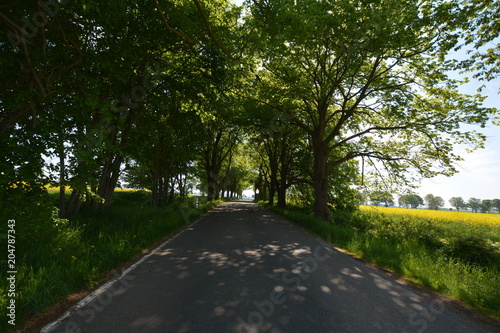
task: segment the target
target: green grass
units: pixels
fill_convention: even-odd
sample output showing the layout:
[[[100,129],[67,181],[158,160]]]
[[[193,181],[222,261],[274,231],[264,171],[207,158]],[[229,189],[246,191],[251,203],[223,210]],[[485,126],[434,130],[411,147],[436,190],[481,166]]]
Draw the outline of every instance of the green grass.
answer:
[[[8,329],[20,328],[28,319],[41,313],[50,306],[64,299],[71,294],[96,285],[112,270],[133,259],[145,249],[178,230],[185,225],[220,202],[207,203],[201,199],[197,209],[194,203],[197,199],[193,197],[181,203],[164,208],[146,206],[143,194],[131,194],[116,193],[113,205],[107,209],[96,213],[84,212],[66,222],[62,221],[57,225],[56,232],[42,239],[33,238],[29,243],[18,241],[16,250],[17,256],[16,260],[17,276],[16,289],[18,293],[16,297],[16,326],[12,327],[2,320],[0,326],[0,331],[4,332]],[[6,317],[7,295],[3,292],[0,301],[2,319]],[[3,268],[0,284],[1,290],[7,290],[6,272]]]
[[[308,209],[293,207],[286,210],[272,207],[277,212],[298,224],[308,229],[334,245],[379,266],[387,268],[402,276],[406,279],[429,289],[455,298],[493,318],[500,319],[500,252],[496,246],[490,247],[484,240],[497,237],[499,230],[486,226],[482,229],[475,227],[471,238],[471,231],[464,225],[454,225],[404,217],[392,217],[381,214],[365,214],[361,213],[334,215],[335,223],[331,224],[313,217]],[[484,255],[490,255],[485,260]]]

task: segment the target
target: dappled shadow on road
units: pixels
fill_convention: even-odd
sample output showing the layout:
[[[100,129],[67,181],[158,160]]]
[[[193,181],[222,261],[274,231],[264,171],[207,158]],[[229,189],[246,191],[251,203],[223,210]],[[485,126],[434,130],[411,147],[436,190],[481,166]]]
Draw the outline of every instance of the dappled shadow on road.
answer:
[[[327,275],[329,281],[315,287],[318,291],[330,295],[340,301],[334,310],[337,320],[334,331],[343,332],[423,332],[435,322],[444,310],[444,304],[439,300],[435,300],[419,296],[407,288],[400,285],[390,278],[382,275],[373,269],[351,259],[347,261],[342,259],[343,265],[329,265]],[[458,332],[466,332],[459,329]],[[446,330],[442,332],[452,332]],[[350,312],[354,309],[355,313]]]
[[[295,310],[305,301],[304,292],[308,289],[302,282],[308,274],[307,267],[302,267],[304,259],[309,257],[314,258],[315,247],[321,246],[311,238],[308,244],[290,241],[290,236],[278,240],[277,234],[301,233],[281,221],[277,221],[277,217],[250,203],[225,204],[210,213],[216,217],[193,226],[182,235],[196,246],[185,249],[173,243],[148,259],[146,264],[137,270],[138,277],[157,290],[140,307],[157,304],[148,322],[149,330],[144,324],[144,317],[139,316],[129,323],[129,329],[142,332],[157,332],[162,330],[174,332],[248,331],[258,326],[260,330],[273,327],[275,332],[279,327],[285,328],[292,323]],[[325,250],[321,248],[317,256],[326,254]],[[277,319],[281,324],[277,326],[271,322]],[[205,322],[210,322],[213,327],[206,327]],[[163,290],[169,291],[166,295]]]
[[[371,268],[342,253],[325,246],[318,240],[283,221],[277,216],[251,203],[235,202],[225,204],[213,211],[209,217],[193,225],[135,269],[133,273],[135,277],[127,292],[114,295],[113,303],[127,304],[127,311],[112,315],[114,308],[111,304],[101,315],[118,318],[113,324],[117,331],[142,333],[167,332],[421,332],[431,327],[430,332],[475,332],[469,327],[445,322],[443,303],[417,295]],[[101,332],[92,327],[93,332]]]

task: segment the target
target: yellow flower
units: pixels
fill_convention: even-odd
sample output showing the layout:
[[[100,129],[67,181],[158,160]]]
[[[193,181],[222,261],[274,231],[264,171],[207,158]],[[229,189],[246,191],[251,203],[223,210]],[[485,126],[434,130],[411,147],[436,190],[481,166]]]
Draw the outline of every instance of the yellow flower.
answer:
[[[437,221],[452,222],[461,222],[473,225],[487,225],[493,227],[500,227],[500,215],[498,214],[475,213],[469,212],[446,211],[440,210],[441,211],[422,209],[411,209],[387,207],[360,206],[360,210],[366,212],[377,212],[390,215],[409,216],[424,218]]]

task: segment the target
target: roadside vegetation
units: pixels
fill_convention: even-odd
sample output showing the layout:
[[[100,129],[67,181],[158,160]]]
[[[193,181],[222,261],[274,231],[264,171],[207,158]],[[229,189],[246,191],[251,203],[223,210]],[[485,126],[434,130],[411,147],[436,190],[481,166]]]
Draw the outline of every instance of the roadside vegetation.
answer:
[[[415,210],[364,207],[353,213],[337,213],[333,215],[335,223],[327,223],[313,216],[311,209],[297,206],[290,206],[286,209],[271,207],[277,212],[317,234],[330,243],[370,262],[389,269],[408,280],[436,292],[453,297],[493,318],[500,319],[500,221],[490,221],[483,224],[479,214],[469,213],[478,219],[466,219],[463,214],[467,213],[426,211],[420,209],[421,215],[415,214]]]
[[[177,231],[191,221],[220,203],[220,201],[207,202],[205,198],[192,196],[165,207],[150,206],[151,191],[116,191],[113,197],[113,205],[105,210],[94,213],[84,209],[79,215],[69,219],[58,218],[56,213],[49,217],[50,209],[31,209],[41,215],[37,218],[30,214],[26,220],[21,217],[16,221],[19,227],[17,231],[16,264],[17,273],[16,290],[16,327],[20,328],[27,320],[40,314],[50,306],[65,299],[72,294],[96,286],[113,270],[132,260],[154,244]],[[0,289],[7,290],[6,263],[2,261],[0,284]],[[1,316],[5,319],[8,297],[3,292],[0,299]],[[0,323],[0,331],[4,333],[7,329],[7,321],[3,319]],[[52,199],[57,202],[57,195],[51,194]]]

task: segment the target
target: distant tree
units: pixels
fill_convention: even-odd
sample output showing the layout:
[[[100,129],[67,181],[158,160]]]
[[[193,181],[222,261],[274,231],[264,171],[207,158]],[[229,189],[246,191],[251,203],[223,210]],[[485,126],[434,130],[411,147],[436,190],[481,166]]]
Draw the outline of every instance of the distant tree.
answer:
[[[432,195],[433,194],[429,194],[425,196],[425,201],[429,209],[434,210],[438,210],[442,207],[444,206],[444,201],[441,197]]]
[[[386,191],[374,191],[370,193],[370,201],[374,204],[378,206],[379,206],[383,203],[386,207],[394,205],[394,200],[393,195],[389,193]]]
[[[463,208],[465,208],[467,207],[467,203],[464,201],[462,197],[452,197],[449,201],[451,205],[457,209],[457,211],[459,211]]]
[[[500,213],[500,199],[493,199],[492,202],[492,207],[497,210],[498,213]]]
[[[398,203],[400,207],[409,208],[410,206],[410,204],[407,198],[409,196],[407,195],[401,195],[398,200]]]
[[[477,213],[478,211],[481,207],[481,200],[476,198],[470,198],[468,201],[468,205],[472,210],[472,211]]]
[[[482,200],[481,204],[481,208],[480,208],[482,213],[489,213],[493,205],[492,204],[492,200],[488,199],[484,199],[486,200]]]
[[[399,205],[407,208],[411,207],[412,208],[418,208],[419,206],[424,204],[423,200],[419,195],[415,194],[407,194],[409,195],[404,195],[400,196],[399,201]]]
[[[368,194],[364,192],[359,192],[357,196],[359,201],[360,205],[366,205],[368,201]]]

